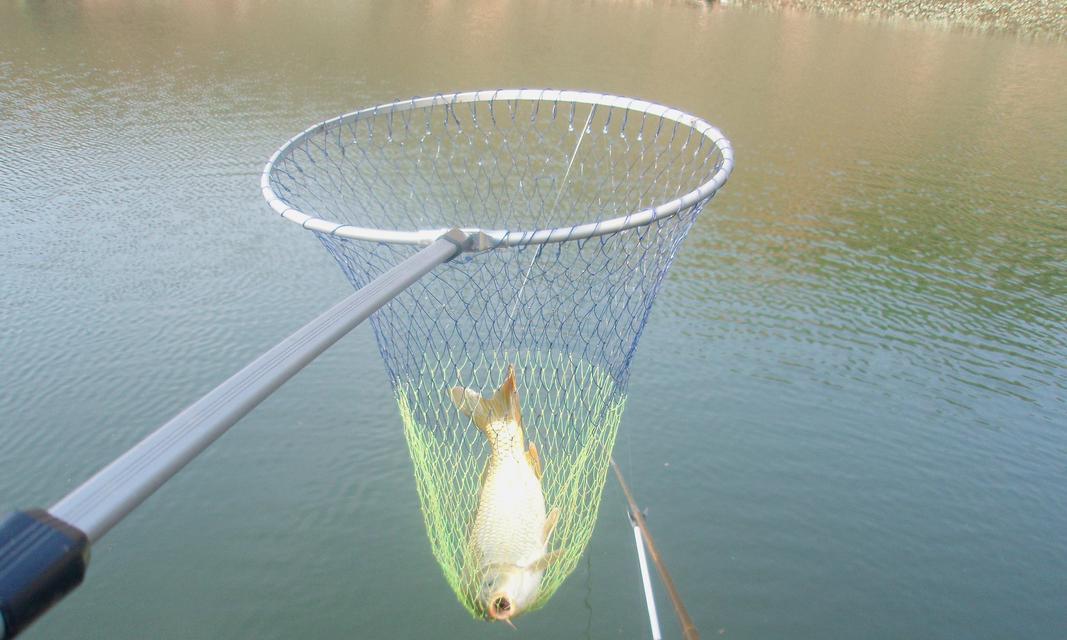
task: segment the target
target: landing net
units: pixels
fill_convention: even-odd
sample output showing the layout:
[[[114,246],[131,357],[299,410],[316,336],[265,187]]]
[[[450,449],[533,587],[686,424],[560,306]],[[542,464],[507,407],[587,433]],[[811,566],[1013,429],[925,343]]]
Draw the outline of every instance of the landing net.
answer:
[[[681,243],[695,219],[728,176],[734,162],[728,141],[706,122],[676,110],[633,99],[570,91],[511,90],[456,94],[398,102],[348,114],[308,129],[277,151],[264,174],[263,192],[275,211],[313,231],[357,289],[455,226],[473,235],[466,251],[421,279],[372,317],[373,329],[395,393],[414,469],[419,499],[433,553],[460,602],[475,616],[485,615],[471,582],[471,529],[490,448],[486,438],[454,404],[448,390],[459,385],[491,395],[514,365],[526,439],[536,445],[543,468],[541,482],[547,509],[559,508],[559,520],[547,546],[560,551],[545,571],[534,609],[543,605],[576,566],[590,538],[625,400],[631,362],[655,297]]]

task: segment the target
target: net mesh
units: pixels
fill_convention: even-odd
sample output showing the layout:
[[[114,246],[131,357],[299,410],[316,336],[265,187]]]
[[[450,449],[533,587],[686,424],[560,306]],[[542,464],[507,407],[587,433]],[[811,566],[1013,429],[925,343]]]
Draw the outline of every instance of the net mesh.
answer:
[[[514,365],[526,438],[537,446],[543,466],[542,487],[548,509],[559,508],[560,517],[548,547],[561,553],[545,572],[533,609],[544,604],[576,565],[592,534],[610,456],[624,407],[630,364],[657,292],[683,238],[711,194],[645,225],[562,242],[523,244],[530,232],[628,216],[682,196],[717,175],[724,161],[722,149],[688,125],[621,106],[542,98],[536,99],[454,101],[444,98],[416,108],[401,103],[345,116],[303,134],[274,162],[269,185],[282,201],[305,214],[364,229],[413,231],[457,227],[499,230],[496,249],[463,253],[416,282],[370,319],[396,396],[413,465],[420,504],[433,553],[461,603],[476,616],[485,615],[468,575],[475,561],[469,539],[490,447],[485,436],[453,404],[448,389],[460,385],[491,395]],[[337,232],[316,234],[358,289],[420,248],[416,245],[351,239]]]

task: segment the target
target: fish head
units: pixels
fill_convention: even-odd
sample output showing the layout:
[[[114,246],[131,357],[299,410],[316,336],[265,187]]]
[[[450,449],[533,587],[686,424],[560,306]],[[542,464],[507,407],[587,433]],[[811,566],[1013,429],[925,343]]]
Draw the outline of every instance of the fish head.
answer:
[[[487,571],[481,583],[479,603],[489,619],[508,623],[527,609],[536,598],[539,589],[542,572],[514,565],[496,565]]]

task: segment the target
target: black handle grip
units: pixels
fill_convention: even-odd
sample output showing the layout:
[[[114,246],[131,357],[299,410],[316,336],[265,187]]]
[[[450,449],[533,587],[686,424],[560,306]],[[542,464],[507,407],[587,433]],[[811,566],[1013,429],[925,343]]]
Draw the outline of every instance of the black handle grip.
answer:
[[[89,542],[83,532],[43,510],[34,509],[11,513],[0,525],[0,640],[10,640],[82,582],[89,559]]]

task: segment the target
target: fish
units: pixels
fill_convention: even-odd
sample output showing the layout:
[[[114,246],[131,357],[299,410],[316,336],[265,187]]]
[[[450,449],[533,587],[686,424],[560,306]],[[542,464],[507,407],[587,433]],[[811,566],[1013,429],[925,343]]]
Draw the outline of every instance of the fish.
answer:
[[[511,364],[504,382],[490,398],[485,398],[478,391],[458,386],[450,389],[451,399],[459,411],[470,418],[487,439],[490,446],[490,456],[482,473],[478,502],[470,527],[468,543],[468,565],[464,571],[475,610],[488,620],[504,622],[514,627],[511,620],[528,610],[537,598],[545,570],[562,555],[562,550],[548,552],[548,543],[561,515],[558,506],[547,513],[542,486],[542,463],[536,446],[532,441],[527,449],[514,368]]]

